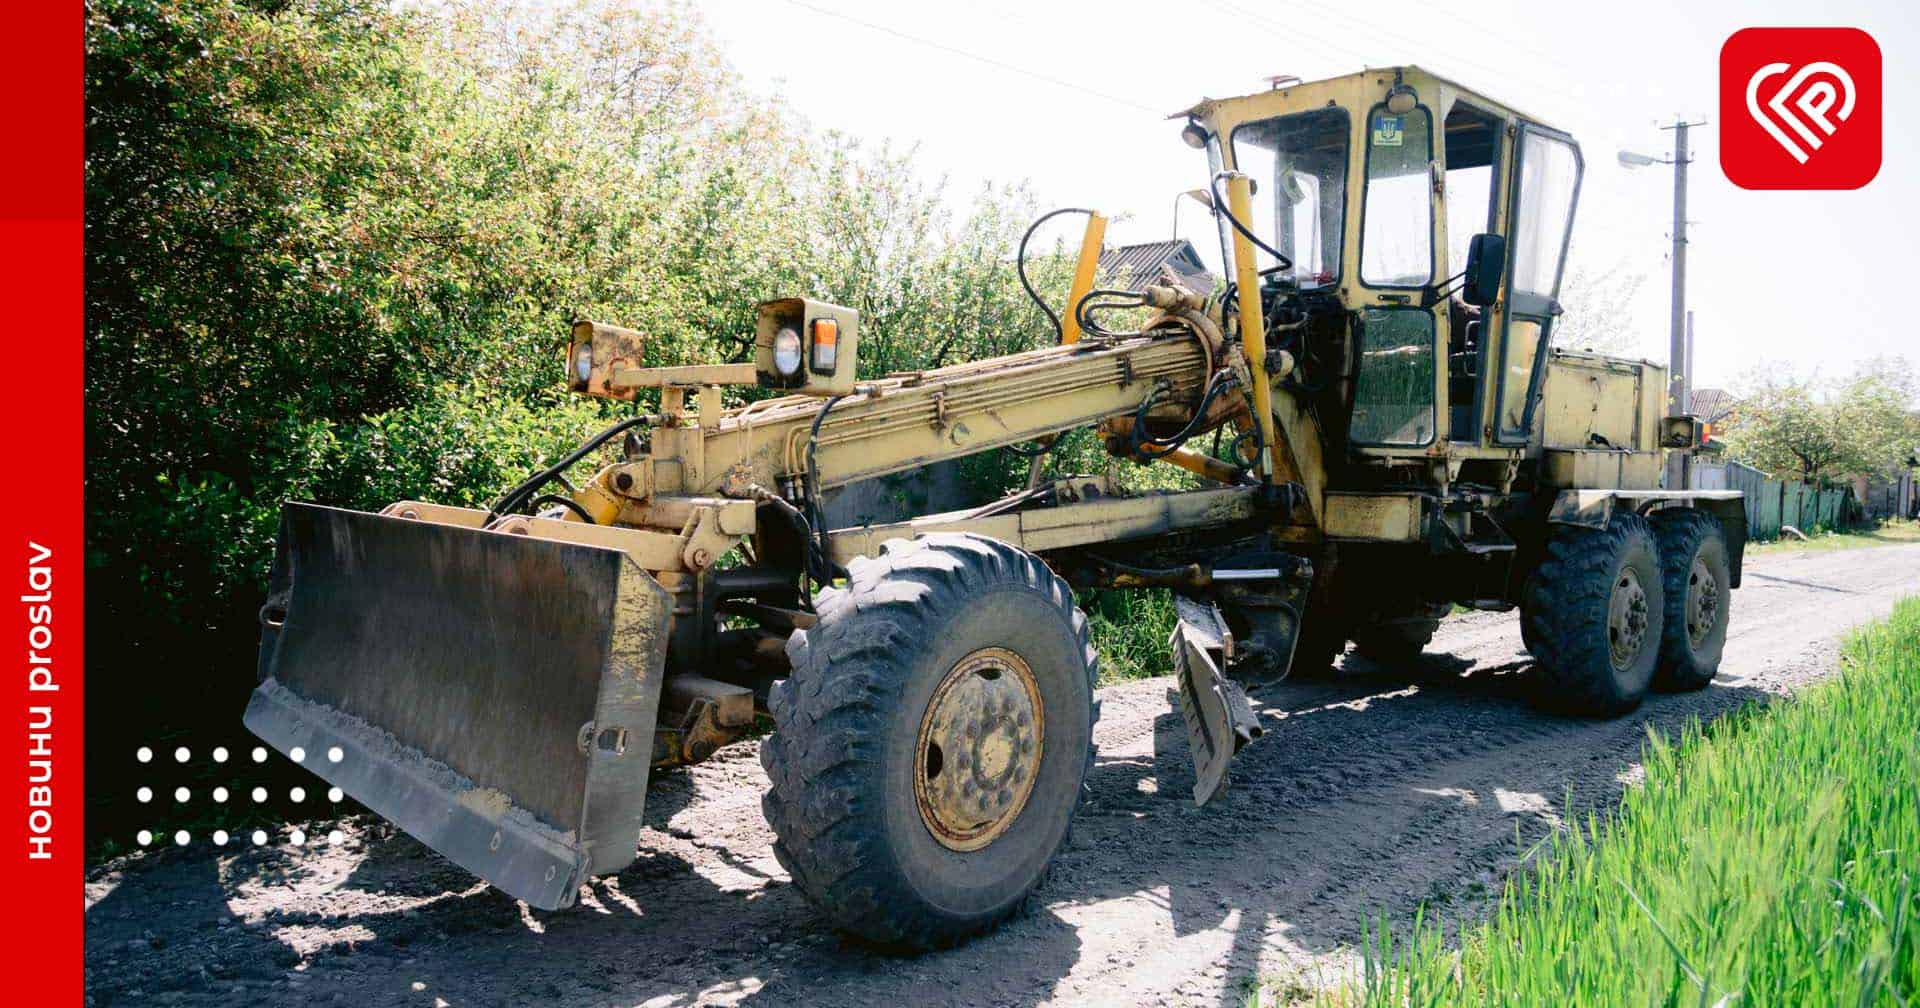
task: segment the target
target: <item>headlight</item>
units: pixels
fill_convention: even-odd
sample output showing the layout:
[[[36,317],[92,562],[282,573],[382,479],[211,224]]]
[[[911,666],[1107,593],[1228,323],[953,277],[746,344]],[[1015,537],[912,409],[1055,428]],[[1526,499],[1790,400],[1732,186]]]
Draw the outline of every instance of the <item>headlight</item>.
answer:
[[[582,343],[576,346],[574,354],[574,365],[577,381],[583,384],[588,382],[593,368],[592,351],[591,344]]]
[[[802,361],[802,350],[800,334],[790,328],[782,328],[775,336],[773,342],[773,360],[776,371],[781,377],[790,377],[799,371]]]

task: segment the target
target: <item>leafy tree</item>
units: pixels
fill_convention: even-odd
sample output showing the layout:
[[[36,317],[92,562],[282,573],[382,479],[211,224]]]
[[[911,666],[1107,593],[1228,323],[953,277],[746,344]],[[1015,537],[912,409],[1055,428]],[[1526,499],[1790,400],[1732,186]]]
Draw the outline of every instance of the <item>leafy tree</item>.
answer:
[[[862,310],[862,368],[869,376],[1029,348],[1052,337],[1013,279],[1011,250],[1035,206],[1024,189],[995,186],[958,201],[919,172],[913,155],[815,130],[782,104],[744,89],[687,5],[611,0],[504,6],[458,1],[408,8],[378,0],[90,0],[87,15],[87,393],[90,658],[113,710],[147,719],[201,704],[152,669],[212,669],[210,687],[237,698],[250,675],[254,620],[284,499],[366,508],[409,497],[478,504],[606,422],[611,407],[561,394],[557,351],[577,314],[644,330],[653,365],[740,358],[758,299],[808,293]],[[977,474],[983,493],[996,490],[1025,469],[1002,459]]]
[[[1563,281],[1559,299],[1564,310],[1553,326],[1553,342],[1556,347],[1620,355],[1639,353],[1640,334],[1636,332],[1634,309],[1647,275],[1630,269],[1624,262],[1607,269],[1594,271],[1578,265],[1571,267]]]
[[[1854,473],[1879,473],[1904,466],[1920,447],[1920,415],[1914,411],[1920,387],[1911,362],[1895,356],[1864,361],[1849,378],[1837,380],[1802,377],[1763,367],[1750,375],[1726,432],[1734,456],[1766,471],[1790,473],[1800,478],[1833,477]]]

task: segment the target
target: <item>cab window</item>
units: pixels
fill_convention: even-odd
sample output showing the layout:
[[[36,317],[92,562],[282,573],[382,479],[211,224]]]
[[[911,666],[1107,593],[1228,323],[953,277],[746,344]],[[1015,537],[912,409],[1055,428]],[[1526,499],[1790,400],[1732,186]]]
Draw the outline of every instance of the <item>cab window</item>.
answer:
[[[1443,122],[1447,235],[1446,260],[1442,275],[1455,276],[1464,269],[1472,236],[1496,229],[1495,194],[1503,119],[1460,100],[1453,105]],[[1480,397],[1485,324],[1482,309],[1468,305],[1456,294],[1446,302],[1449,315],[1447,359],[1448,373],[1449,439],[1464,442],[1478,442],[1484,400]]]
[[[1541,369],[1540,362],[1559,308],[1556,300],[1582,169],[1579,152],[1569,138],[1531,123],[1523,125],[1517,149],[1516,174],[1509,240],[1510,268],[1507,283],[1507,329],[1500,371],[1496,433],[1497,439],[1515,444],[1528,438]]]
[[[1393,114],[1380,104],[1370,112],[1367,125],[1366,179],[1360,258],[1361,281],[1371,286],[1415,288],[1427,286],[1432,280],[1432,209],[1429,174],[1432,157],[1431,116],[1426,107],[1417,107],[1403,115]]]
[[[1349,438],[1355,444],[1379,446],[1420,446],[1432,443],[1435,427],[1435,326],[1433,313],[1416,307],[1381,309],[1371,308],[1361,312],[1358,368]]]
[[[1293,261],[1292,277],[1301,287],[1325,286],[1338,280],[1344,229],[1349,120],[1344,109],[1324,108],[1243,124],[1231,132],[1235,167],[1255,180],[1253,228]],[[1277,264],[1263,250],[1257,260],[1262,271]]]

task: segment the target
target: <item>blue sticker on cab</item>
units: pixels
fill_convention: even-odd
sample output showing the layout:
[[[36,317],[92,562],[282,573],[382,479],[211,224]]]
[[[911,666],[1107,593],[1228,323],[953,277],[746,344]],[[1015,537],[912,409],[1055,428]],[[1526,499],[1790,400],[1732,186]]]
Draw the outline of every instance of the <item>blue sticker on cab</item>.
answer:
[[[1404,124],[1403,117],[1394,115],[1379,115],[1374,118],[1371,141],[1373,146],[1386,147],[1396,147],[1404,145]]]

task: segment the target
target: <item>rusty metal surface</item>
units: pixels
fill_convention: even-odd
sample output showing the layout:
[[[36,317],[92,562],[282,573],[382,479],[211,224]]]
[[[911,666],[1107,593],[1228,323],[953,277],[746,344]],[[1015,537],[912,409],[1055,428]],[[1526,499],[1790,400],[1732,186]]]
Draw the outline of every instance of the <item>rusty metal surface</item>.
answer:
[[[957,512],[886,525],[834,530],[829,540],[833,556],[842,563],[860,556],[876,554],[886,540],[936,532],[970,532],[994,538],[1036,553],[1084,545],[1150,537],[1167,532],[1222,528],[1258,519],[1262,506],[1258,487],[1244,486],[1115,498],[1101,498],[1075,504],[975,517],[973,512]]]
[[[916,747],[914,782],[916,801],[926,827],[938,843],[957,852],[985,848],[1019,817],[1037,777],[1044,746],[1045,713],[1036,679],[1026,662],[1010,650],[991,646],[974,652],[958,661],[936,687],[923,716]]]
[[[574,393],[631,401],[637,392],[636,386],[619,384],[618,377],[621,373],[640,367],[644,358],[645,336],[637,331],[584,319],[574,322],[566,356],[567,387]],[[583,354],[587,365],[583,370]]]
[[[514,874],[502,878],[499,851],[519,836],[550,864],[554,844],[569,851],[581,873],[619,869],[634,858],[671,610],[667,593],[618,550],[291,503],[284,510],[274,596],[263,616],[261,671],[265,680],[248,711],[248,727],[283,750],[320,735],[356,749],[352,765],[308,758],[307,766],[454,860],[537,906],[566,905],[574,895]]]
[[[712,756],[719,748],[740,738],[753,725],[755,716],[754,692],[750,689],[701,676],[684,674],[668,676],[661,702],[661,718],[652,744],[651,764],[654,769],[698,763]]]
[[[1242,688],[1223,674],[1222,667],[1232,652],[1232,639],[1225,622],[1214,606],[1176,595],[1177,624],[1169,642],[1180,692],[1182,714],[1188,729],[1190,750],[1195,764],[1194,801],[1202,806],[1226,789],[1228,764],[1239,749],[1263,732]]]

